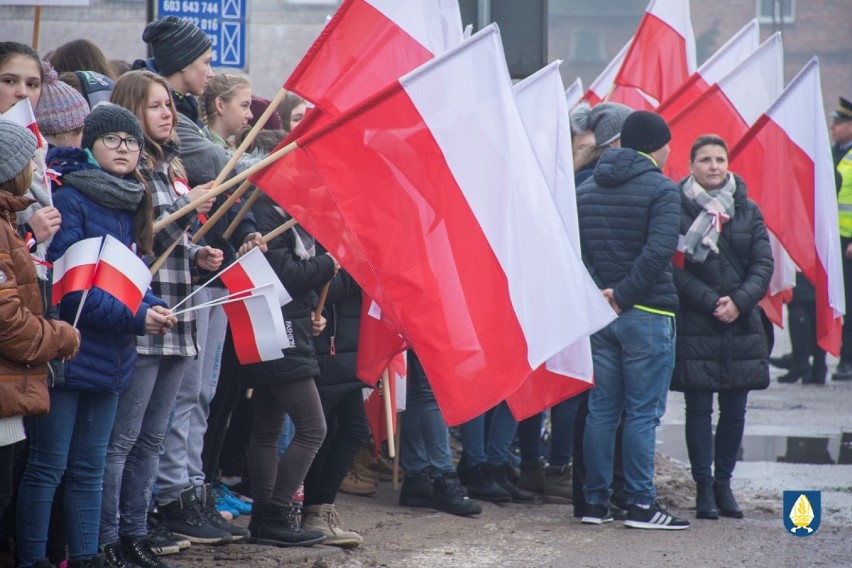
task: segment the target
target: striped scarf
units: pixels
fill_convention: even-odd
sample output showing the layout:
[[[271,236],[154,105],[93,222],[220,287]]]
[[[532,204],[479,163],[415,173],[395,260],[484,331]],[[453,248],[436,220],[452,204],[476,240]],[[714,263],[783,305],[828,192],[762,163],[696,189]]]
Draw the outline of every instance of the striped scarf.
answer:
[[[710,251],[718,253],[718,240],[723,224],[734,217],[734,194],[736,190],[736,184],[733,175],[729,173],[726,182],[721,188],[713,190],[706,190],[694,180],[694,176],[690,176],[684,183],[682,189],[685,198],[698,204],[702,209],[689,228],[684,239],[684,255],[689,261],[701,263],[705,261]]]

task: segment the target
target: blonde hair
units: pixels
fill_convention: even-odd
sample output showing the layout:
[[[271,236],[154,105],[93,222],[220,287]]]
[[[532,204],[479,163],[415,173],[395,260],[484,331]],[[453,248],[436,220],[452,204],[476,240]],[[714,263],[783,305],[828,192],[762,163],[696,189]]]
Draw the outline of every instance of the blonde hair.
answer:
[[[27,162],[25,166],[15,177],[0,185],[0,189],[7,191],[15,196],[22,196],[28,191],[32,183],[33,178],[33,174],[31,162]]]
[[[251,89],[251,84],[248,78],[239,74],[226,72],[214,75],[208,82],[199,100],[200,112],[203,120],[206,125],[210,127],[217,114],[216,107],[216,99],[220,98],[227,103],[234,97],[239,89],[244,88]]]

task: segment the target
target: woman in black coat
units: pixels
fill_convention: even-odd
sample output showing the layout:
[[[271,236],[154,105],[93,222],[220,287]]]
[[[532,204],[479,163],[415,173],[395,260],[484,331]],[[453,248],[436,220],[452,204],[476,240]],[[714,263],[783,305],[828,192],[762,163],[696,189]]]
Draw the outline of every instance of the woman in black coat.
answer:
[[[769,384],[768,356],[769,348],[758,302],[766,294],[773,269],[773,260],[764,220],[756,204],[748,198],[744,181],[728,170],[727,145],[719,136],[705,135],[698,138],[692,148],[690,158],[691,175],[682,181],[681,231],[683,235],[684,261],[682,269],[676,261],[674,274],[680,302],[677,320],[676,362],[671,389],[684,392],[686,407],[686,439],[693,477],[697,485],[696,514],[697,518],[716,519],[720,515],[741,518],[744,514],[731,493],[730,482],[743,435],[748,390],[766,388]],[[714,393],[718,393],[719,414],[714,445],[711,421]]]

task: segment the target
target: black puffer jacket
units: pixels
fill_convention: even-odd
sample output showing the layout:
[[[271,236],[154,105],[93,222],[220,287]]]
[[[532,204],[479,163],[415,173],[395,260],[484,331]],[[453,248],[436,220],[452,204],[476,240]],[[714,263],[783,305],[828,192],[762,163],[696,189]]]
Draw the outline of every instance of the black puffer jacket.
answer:
[[[611,148],[606,150],[597,163],[593,177],[585,181],[577,190],[578,212],[583,260],[590,274],[601,289],[613,288],[616,302],[623,311],[637,305],[670,311],[677,310],[678,301],[671,270],[671,259],[677,247],[680,195],[673,181],[662,174],[650,159],[631,149]]]
[[[296,252],[295,230],[291,229],[269,242],[266,257],[293,299],[282,308],[286,331],[293,347],[284,349],[284,357],[280,359],[244,366],[248,386],[285,381],[293,381],[319,377],[319,371],[312,333],[311,312],[318,300],[315,290],[330,280],[334,274],[334,261],[328,254],[321,254],[303,260]],[[278,227],[286,221],[279,207],[264,194],[255,204],[253,208],[257,221],[258,230],[264,235]]]
[[[766,338],[757,303],[766,293],[773,270],[773,258],[763,217],[757,205],[747,198],[747,190],[743,180],[736,176],[735,213],[731,221],[724,224],[721,238],[726,239],[742,268],[739,272],[732,266],[727,255],[711,253],[703,264],[686,261],[683,269],[675,268],[675,281],[680,297],[680,307],[677,318],[677,338],[676,363],[671,386],[672,390],[729,390],[766,388],[769,384],[768,353]],[[712,315],[718,298],[729,295],[740,311],[740,317],[731,324],[722,323]],[[697,204],[684,198],[681,212],[680,231],[684,235],[701,210]]]

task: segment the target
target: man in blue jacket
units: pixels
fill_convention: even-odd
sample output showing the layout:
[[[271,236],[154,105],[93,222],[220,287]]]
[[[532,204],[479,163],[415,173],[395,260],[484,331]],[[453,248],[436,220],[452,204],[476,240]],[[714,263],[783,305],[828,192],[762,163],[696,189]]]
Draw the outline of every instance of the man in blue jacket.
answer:
[[[656,428],[665,410],[666,397],[674,364],[675,320],[678,298],[672,275],[671,259],[678,243],[680,198],[676,185],[660,172],[669,153],[670,129],[658,114],[638,110],[629,115],[621,129],[621,148],[607,149],[601,157],[592,176],[577,189],[582,254],[586,267],[620,318],[591,337],[596,385],[590,392],[583,450],[587,474],[584,490],[586,505],[581,522],[599,525],[614,520],[607,506],[612,479],[614,443],[618,424],[624,413],[623,461],[629,507],[625,525],[634,528],[657,529],[686,529],[689,523],[668,513],[657,504],[653,480]]]

